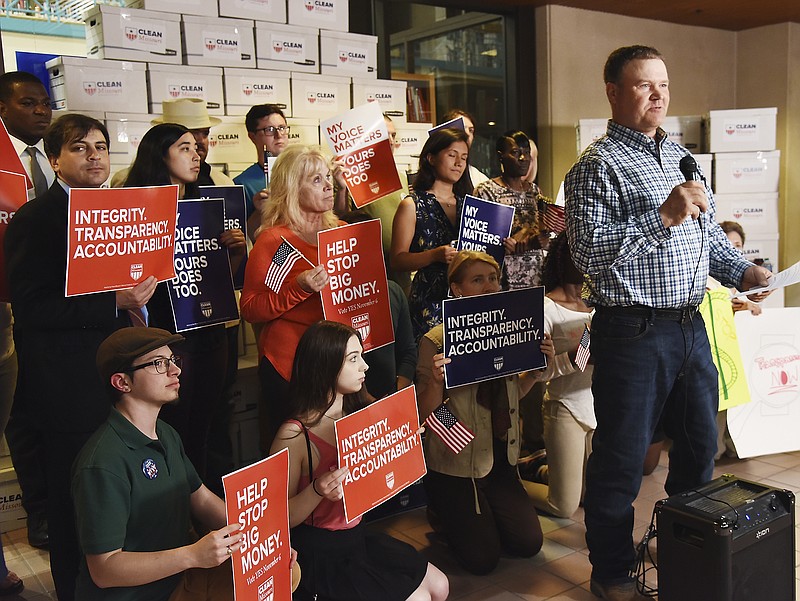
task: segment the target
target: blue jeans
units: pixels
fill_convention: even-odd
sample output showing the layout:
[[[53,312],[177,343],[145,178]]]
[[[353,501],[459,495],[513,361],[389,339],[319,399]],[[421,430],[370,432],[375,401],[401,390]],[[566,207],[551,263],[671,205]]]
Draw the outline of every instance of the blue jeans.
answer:
[[[600,582],[611,584],[625,581],[635,562],[632,534],[634,515],[632,504],[639,491],[645,454],[660,417],[666,434],[673,440],[666,489],[669,496],[692,488],[711,480],[716,446],[716,415],[718,407],[718,375],[712,360],[704,323],[699,314],[684,321],[626,315],[612,309],[599,308],[591,324],[591,351],[594,362],[593,391],[597,426],[587,467],[585,501],[586,537],[593,569],[592,577]]]

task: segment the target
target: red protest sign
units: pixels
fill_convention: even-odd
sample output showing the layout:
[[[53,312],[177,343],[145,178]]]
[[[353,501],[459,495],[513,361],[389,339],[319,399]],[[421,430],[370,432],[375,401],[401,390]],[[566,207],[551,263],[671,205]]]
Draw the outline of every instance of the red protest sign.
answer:
[[[25,185],[26,191],[33,186],[22,164],[18,154],[12,143],[4,123],[0,119],[0,170],[6,171],[22,175],[25,180]],[[26,201],[27,199],[27,191],[26,193]]]
[[[368,103],[321,123],[321,128],[337,159],[344,163],[344,177],[355,204],[359,208],[402,188],[394,160],[385,120],[377,103]]]
[[[288,448],[258,462],[223,477],[228,524],[238,522],[242,528],[241,546],[231,554],[234,580],[234,598],[238,601],[258,601],[291,599],[292,577],[290,567],[290,554],[288,500],[288,485],[289,469]]]
[[[359,331],[365,352],[380,347],[394,341],[387,280],[381,240],[381,222],[376,219],[318,232],[318,244],[319,262],[330,276],[329,284],[320,291],[325,319],[345,324]]]
[[[27,184],[25,176],[18,173],[0,170],[0,301],[6,302],[10,300],[5,267],[5,258],[3,254],[4,239],[8,223],[18,208],[27,201]]]
[[[349,472],[343,483],[343,500],[346,520],[350,522],[398,493],[424,476],[426,469],[419,433],[419,418],[414,385],[410,386],[335,422],[339,466],[349,468]]]
[[[153,274],[161,282],[175,277],[173,258],[177,212],[178,185],[157,187],[106,189],[71,189],[69,196],[69,235],[67,251],[66,296],[85,294],[129,288]]]

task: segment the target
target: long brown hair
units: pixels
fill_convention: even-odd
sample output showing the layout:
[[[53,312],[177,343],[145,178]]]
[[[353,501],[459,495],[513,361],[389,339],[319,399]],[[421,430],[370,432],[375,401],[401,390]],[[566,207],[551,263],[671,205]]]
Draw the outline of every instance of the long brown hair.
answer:
[[[309,428],[317,425],[336,399],[336,388],[338,377],[344,363],[347,344],[351,337],[356,336],[361,344],[361,338],[357,331],[346,325],[336,322],[324,320],[311,325],[302,336],[298,344],[293,365],[292,376],[289,385],[290,417],[299,421]],[[344,395],[343,410],[345,415],[366,406],[364,386],[359,392]]]

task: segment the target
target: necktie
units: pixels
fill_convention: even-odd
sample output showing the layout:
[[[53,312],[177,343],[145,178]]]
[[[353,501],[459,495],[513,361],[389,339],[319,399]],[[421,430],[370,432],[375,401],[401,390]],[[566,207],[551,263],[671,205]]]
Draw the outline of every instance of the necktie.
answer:
[[[36,198],[42,195],[48,190],[47,179],[38,162],[37,157],[37,148],[30,146],[25,149],[31,160],[31,174],[33,181]]]
[[[130,322],[133,327],[147,327],[147,322],[143,310],[139,308],[140,309],[129,309],[128,311]]]

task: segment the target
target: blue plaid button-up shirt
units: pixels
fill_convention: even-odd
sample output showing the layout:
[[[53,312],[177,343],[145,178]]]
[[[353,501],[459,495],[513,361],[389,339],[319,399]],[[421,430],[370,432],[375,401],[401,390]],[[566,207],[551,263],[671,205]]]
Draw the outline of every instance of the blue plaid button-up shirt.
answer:
[[[669,140],[659,127],[655,139],[610,121],[606,135],[589,146],[568,173],[565,180],[567,230],[574,264],[589,276],[591,288],[590,303],[606,306],[643,305],[656,308],[678,308],[700,305],[709,273],[727,286],[738,286],[745,271],[751,266],[731,244],[715,220],[715,206],[711,190],[706,186],[710,209],[697,220],[687,219],[682,225],[665,228],[657,211],[675,186],[685,181],[679,169],[679,161],[689,151]]]

